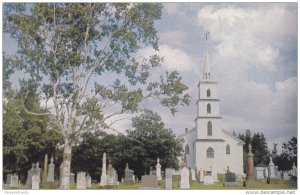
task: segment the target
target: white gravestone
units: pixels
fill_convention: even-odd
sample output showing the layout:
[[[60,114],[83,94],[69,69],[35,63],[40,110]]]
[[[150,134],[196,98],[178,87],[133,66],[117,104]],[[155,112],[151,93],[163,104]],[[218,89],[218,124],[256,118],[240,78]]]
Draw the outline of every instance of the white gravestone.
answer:
[[[166,188],[167,190],[171,190],[172,188],[172,176],[173,170],[171,168],[167,168],[166,171],[166,179],[165,180],[166,184]]]
[[[162,180],[161,171],[161,166],[159,162],[160,161],[158,157],[157,161],[156,170],[156,175],[158,179],[158,181],[161,181]]]
[[[297,166],[296,168],[295,163],[293,163],[292,172],[292,176],[296,177],[297,175]]]
[[[204,170],[202,169],[200,169],[199,174],[199,180],[200,182],[204,182]]]
[[[11,177],[11,179],[10,186],[13,187],[18,187],[19,180],[18,179],[18,175],[17,174],[13,174]]]
[[[213,181],[216,182],[218,182],[217,176],[217,172],[215,164],[213,163],[211,166],[211,176],[213,177]]]
[[[40,180],[39,175],[35,174],[32,176],[32,189],[35,190],[39,189],[39,184]]]
[[[283,177],[284,180],[290,180],[290,177],[287,172],[284,172]]]
[[[91,178],[88,174],[85,179],[86,181],[86,186],[87,188],[91,188]]]
[[[190,188],[189,177],[189,170],[185,167],[184,166],[181,170],[181,178],[180,185],[180,189],[188,189]]]
[[[214,178],[210,175],[204,175],[203,181],[204,183],[202,184],[206,185],[209,185],[214,184]]]
[[[106,153],[103,153],[103,156],[102,169],[101,179],[100,186],[104,186],[107,185],[107,181],[106,166]]]
[[[48,172],[47,181],[52,182],[54,182],[54,170],[55,166],[53,162],[54,161],[53,156],[52,156],[50,160],[50,164],[48,166]]]
[[[254,169],[254,173],[255,179],[264,179],[265,177],[264,178],[265,167],[255,167]]]
[[[78,173],[77,174],[77,178],[76,189],[86,189],[86,185],[85,172],[80,172]]]
[[[275,166],[272,160],[272,157],[270,157],[270,162],[268,168],[269,169],[268,172],[269,173],[269,177],[275,179],[276,178],[275,171]]]
[[[196,181],[195,170],[193,169],[191,169],[191,179],[192,181]]]

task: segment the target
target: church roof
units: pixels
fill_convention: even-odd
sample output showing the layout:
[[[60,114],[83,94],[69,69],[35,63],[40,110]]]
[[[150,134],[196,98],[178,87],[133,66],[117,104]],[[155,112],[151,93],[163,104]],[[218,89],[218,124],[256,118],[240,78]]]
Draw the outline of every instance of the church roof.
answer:
[[[222,128],[222,132],[223,132],[232,138],[239,142],[239,144],[243,144],[244,146],[245,142],[238,138],[234,136],[230,133],[223,129]]]

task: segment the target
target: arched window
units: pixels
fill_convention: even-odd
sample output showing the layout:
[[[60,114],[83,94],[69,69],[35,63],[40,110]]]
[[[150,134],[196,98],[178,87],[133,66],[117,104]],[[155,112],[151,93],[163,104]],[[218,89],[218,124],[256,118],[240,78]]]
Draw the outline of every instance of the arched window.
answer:
[[[210,114],[211,112],[211,105],[209,104],[207,104],[207,113]]]
[[[209,88],[207,91],[207,97],[210,97],[211,96],[211,92]]]
[[[228,143],[226,146],[226,154],[230,154],[230,145]]]
[[[212,136],[212,125],[211,121],[208,121],[207,126],[207,134],[208,136]]]
[[[186,144],[185,149],[185,154],[189,154],[189,148],[188,144]]]
[[[206,152],[207,154],[207,158],[214,158],[214,152],[213,148],[209,147]]]

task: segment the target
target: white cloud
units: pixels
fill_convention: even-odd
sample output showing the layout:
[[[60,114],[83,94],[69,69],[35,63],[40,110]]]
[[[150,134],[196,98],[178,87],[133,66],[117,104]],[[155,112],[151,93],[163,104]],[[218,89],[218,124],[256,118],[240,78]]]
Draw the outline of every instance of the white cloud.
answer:
[[[230,58],[234,60],[246,60],[240,65],[246,68],[253,67],[270,71],[276,71],[280,58],[280,47],[283,47],[292,44],[291,41],[287,41],[287,36],[296,41],[297,33],[297,10],[289,10],[285,4],[273,4],[269,6],[254,6],[246,8],[242,8],[232,4],[222,7],[211,5],[206,6],[200,9],[198,13],[198,24],[208,29],[211,33],[211,39],[213,43],[217,44],[215,48],[215,55],[226,58]]]
[[[138,54],[138,56],[143,57],[149,57],[150,55],[157,54],[164,58],[164,63],[163,61],[162,66],[168,70],[175,70],[185,72],[192,71],[195,67],[196,66],[194,61],[193,58],[186,53],[182,50],[178,48],[173,48],[167,45],[163,45],[159,46],[159,51],[156,51],[150,48],[149,47],[141,50]]]

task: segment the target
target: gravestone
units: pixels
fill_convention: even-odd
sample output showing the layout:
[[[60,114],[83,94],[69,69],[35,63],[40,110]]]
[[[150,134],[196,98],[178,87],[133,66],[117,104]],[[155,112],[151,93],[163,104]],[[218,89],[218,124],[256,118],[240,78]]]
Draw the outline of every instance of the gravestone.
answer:
[[[190,188],[189,177],[189,170],[185,167],[184,166],[181,170],[181,175],[180,188],[183,189],[188,189]]]
[[[264,173],[265,175],[265,169],[267,168],[261,167],[255,167],[254,170],[254,175],[256,180],[260,179],[264,179],[265,178]]]
[[[162,180],[161,171],[161,166],[159,162],[160,161],[158,157],[157,161],[156,170],[156,175],[158,179],[158,181],[161,181]]]
[[[11,185],[11,180],[12,174],[7,174],[6,181],[6,185],[9,186]]]
[[[110,160],[109,163],[107,173],[107,184],[110,185],[117,185],[117,179],[118,177],[115,169],[112,167],[111,162]]]
[[[225,174],[225,179],[224,186],[235,186],[236,184],[236,174],[232,172],[231,173],[228,166],[227,171]]]
[[[35,190],[39,189],[39,185],[40,181],[39,175],[35,174],[33,174],[32,179],[32,189]]]
[[[154,170],[154,169],[151,165],[150,169],[149,174],[150,175],[156,176],[156,170]]]
[[[201,168],[199,172],[199,182],[204,182],[204,170]]]
[[[287,172],[284,172],[283,177],[284,180],[290,180],[290,177]]]
[[[196,174],[194,169],[191,169],[191,179],[192,181],[196,181]]]
[[[86,187],[89,188],[91,188],[91,179],[90,175],[87,175],[85,179],[86,183]]]
[[[140,189],[141,189],[151,190],[160,189],[159,184],[158,186],[158,181],[157,176],[151,175],[143,175],[141,179],[141,184]]]
[[[19,182],[18,175],[17,174],[13,174],[11,177],[10,187],[16,188],[17,186],[18,188]]]
[[[47,181],[47,173],[48,169],[47,171],[48,165],[48,156],[46,153],[44,161],[44,166],[42,180],[43,183]]]
[[[269,168],[268,173],[269,171],[269,178],[275,179],[276,178],[275,171],[275,166],[272,160],[272,157],[270,157],[270,162],[268,168],[269,166],[268,170]]]
[[[48,166],[48,172],[47,181],[52,182],[54,182],[54,172],[55,166],[53,162],[54,161],[53,156],[52,156],[50,160],[50,164]]]
[[[33,175],[37,175],[39,180],[39,183],[41,183],[41,168],[39,168],[39,162],[37,162],[33,171]]]
[[[75,183],[75,174],[74,173],[70,173],[69,178],[69,183]]]
[[[216,167],[214,163],[212,163],[211,168],[211,176],[213,177],[213,181],[216,182],[218,182],[217,173]]]
[[[34,163],[32,163],[32,165],[31,169],[28,170],[27,178],[26,181],[26,185],[31,186],[32,182],[32,178],[34,171]]]
[[[293,163],[292,172],[292,176],[297,177],[297,166],[296,168],[295,163]]]
[[[247,162],[247,180],[251,180],[254,179],[253,170],[254,163],[253,160],[253,156],[254,156],[252,152],[252,147],[250,143],[248,147]]]
[[[107,185],[107,181],[106,166],[106,153],[103,153],[102,168],[102,172],[101,177],[100,186],[103,186]]]
[[[86,189],[86,179],[85,172],[78,172],[77,174],[77,178],[76,189]]]
[[[166,188],[167,190],[171,190],[172,188],[172,176],[173,170],[171,168],[167,168],[165,172],[166,172],[165,182],[166,184]]]
[[[133,183],[133,170],[129,169],[129,167],[128,163],[126,163],[125,174],[124,182],[129,183]]]
[[[214,184],[214,180],[212,176],[210,175],[204,175],[203,180],[203,184],[205,185],[209,185]]]

